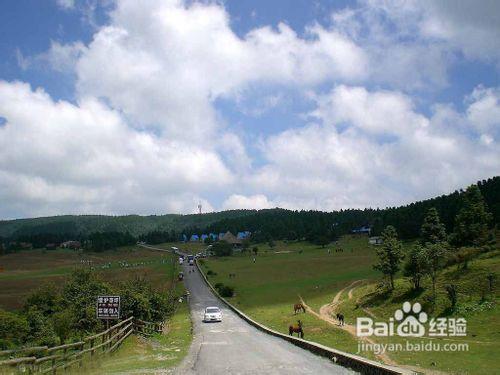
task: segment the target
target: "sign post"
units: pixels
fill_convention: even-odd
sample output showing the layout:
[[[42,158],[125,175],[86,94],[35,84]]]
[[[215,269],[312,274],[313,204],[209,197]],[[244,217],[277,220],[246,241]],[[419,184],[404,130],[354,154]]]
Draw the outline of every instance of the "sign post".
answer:
[[[120,317],[120,296],[99,296],[97,299],[96,313],[98,319],[102,319],[107,321],[121,318]]]

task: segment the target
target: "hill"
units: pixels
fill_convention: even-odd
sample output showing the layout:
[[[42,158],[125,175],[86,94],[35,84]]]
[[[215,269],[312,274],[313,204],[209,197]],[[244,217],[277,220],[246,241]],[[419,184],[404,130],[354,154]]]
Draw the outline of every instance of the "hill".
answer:
[[[204,227],[214,222],[224,219],[232,219],[251,214],[254,211],[242,210],[227,211],[201,214],[183,215],[174,214],[143,216],[138,215],[116,216],[94,215],[71,215],[35,218],[0,221],[0,237],[15,238],[22,236],[46,233],[52,233],[72,235],[86,235],[97,232],[128,232],[134,236],[138,236],[155,230],[168,231],[173,230],[177,232],[187,227]]]
[[[29,241],[29,236],[44,234],[56,234],[65,238],[78,237],[87,237],[93,233],[129,233],[136,238],[152,232],[172,232],[176,238],[181,232],[189,235],[195,233],[219,232],[249,230],[256,236],[255,241],[265,241],[271,238],[292,240],[301,239],[316,240],[324,235],[331,239],[349,233],[355,228],[363,226],[371,226],[373,235],[378,235],[386,225],[394,225],[402,239],[418,238],[422,220],[428,209],[432,207],[436,208],[448,232],[452,231],[455,217],[461,207],[463,190],[459,190],[450,194],[398,207],[380,208],[352,209],[329,212],[315,211],[295,211],[283,209],[247,210],[235,210],[201,214],[181,215],[173,214],[144,216],[134,215],[120,216],[86,215],[76,216],[72,215],[0,221],[0,237],[8,239],[25,239]],[[500,220],[500,175],[477,183],[493,218],[493,225],[498,224]]]

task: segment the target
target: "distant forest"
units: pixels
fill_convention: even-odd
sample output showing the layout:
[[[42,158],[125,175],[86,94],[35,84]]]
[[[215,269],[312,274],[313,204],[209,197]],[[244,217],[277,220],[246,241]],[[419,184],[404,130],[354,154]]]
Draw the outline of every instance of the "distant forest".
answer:
[[[236,210],[195,215],[125,216],[63,216],[43,218],[0,221],[0,242],[5,250],[16,250],[19,242],[31,243],[35,248],[45,247],[48,243],[59,243],[69,240],[79,240],[90,249],[98,251],[134,243],[138,240],[154,243],[166,242],[179,240],[183,234],[188,235],[205,233],[236,232],[248,230],[253,233],[252,240],[256,242],[267,241],[271,239],[286,239],[290,240],[305,239],[313,241],[319,237],[335,238],[363,226],[371,226],[371,235],[378,235],[388,225],[394,226],[402,239],[417,238],[425,214],[429,208],[434,207],[438,210],[441,220],[445,225],[448,233],[452,231],[455,218],[462,205],[463,190],[446,195],[413,203],[405,206],[380,209],[352,209],[329,212],[313,211],[295,211],[282,209],[250,210]],[[477,183],[492,216],[491,226],[497,225],[500,220],[500,175]]]

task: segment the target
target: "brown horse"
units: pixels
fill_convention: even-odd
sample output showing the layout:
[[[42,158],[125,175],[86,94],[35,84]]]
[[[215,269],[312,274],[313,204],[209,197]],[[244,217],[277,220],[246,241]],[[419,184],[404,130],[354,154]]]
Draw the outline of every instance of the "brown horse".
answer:
[[[294,314],[297,314],[298,311],[299,313],[301,309],[304,313],[306,312],[305,308],[302,303],[298,303],[294,305]]]
[[[302,323],[299,319],[297,325],[290,325],[289,328],[289,335],[293,337],[293,333],[297,333],[298,335],[298,337],[302,338],[304,337],[304,333],[302,327]]]

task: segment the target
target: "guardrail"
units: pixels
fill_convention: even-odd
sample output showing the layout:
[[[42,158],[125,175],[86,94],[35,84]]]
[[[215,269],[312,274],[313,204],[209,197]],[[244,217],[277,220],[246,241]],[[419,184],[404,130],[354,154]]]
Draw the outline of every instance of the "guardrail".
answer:
[[[13,356],[22,356],[3,360],[0,360],[0,374],[33,373],[48,373],[55,374],[59,371],[63,371],[72,366],[77,365],[82,368],[86,354],[91,359],[97,355],[101,355],[110,353],[117,349],[124,340],[134,332],[148,336],[156,332],[162,332],[163,328],[163,323],[158,323],[148,322],[130,317],[97,334],[85,338],[81,341],[52,347],[43,346],[0,351],[0,357]]]
[[[363,374],[376,375],[391,375],[395,374],[402,375],[411,375],[418,374],[412,371],[387,365],[358,356],[331,348],[318,343],[313,342],[287,335],[269,328],[257,322],[235,307],[218,293],[216,289],[210,283],[196,260],[196,266],[205,282],[215,295],[230,309],[247,322],[261,331],[271,335],[285,340],[293,344],[318,355],[328,358],[337,364],[354,370]]]

